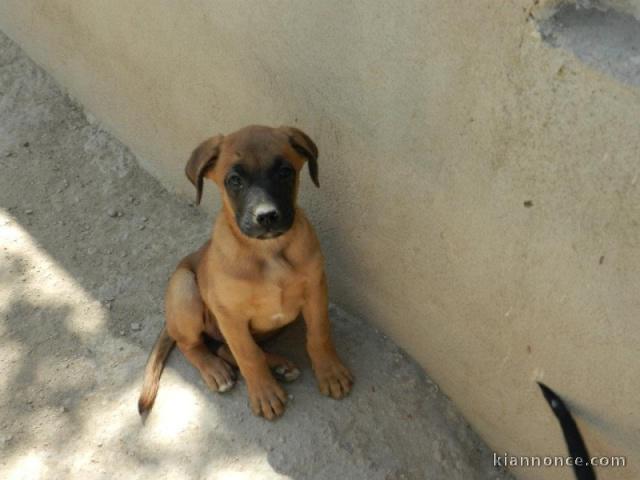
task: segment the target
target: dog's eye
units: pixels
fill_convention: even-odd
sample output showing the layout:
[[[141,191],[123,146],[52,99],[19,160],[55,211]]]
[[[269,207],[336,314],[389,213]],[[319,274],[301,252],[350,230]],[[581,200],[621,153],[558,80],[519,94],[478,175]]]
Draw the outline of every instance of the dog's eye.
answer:
[[[231,188],[238,189],[242,187],[243,185],[243,181],[242,179],[239,175],[235,174],[231,174],[227,179],[227,183]]]
[[[289,179],[294,175],[294,171],[292,167],[284,166],[278,170],[278,178],[285,180]]]

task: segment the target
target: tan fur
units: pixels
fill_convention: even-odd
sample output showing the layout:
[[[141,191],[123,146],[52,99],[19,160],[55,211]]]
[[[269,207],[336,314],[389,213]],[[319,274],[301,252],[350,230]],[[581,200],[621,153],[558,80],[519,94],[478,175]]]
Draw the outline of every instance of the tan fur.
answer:
[[[175,342],[168,334],[166,328],[163,328],[156,341],[148,359],[145,371],[142,391],[138,403],[138,412],[142,415],[152,408],[159,386],[159,382],[165,361],[175,344]]]
[[[302,312],[307,328],[307,348],[321,393],[340,399],[350,391],[353,379],[349,371],[338,358],[331,338],[327,307],[327,290],[323,258],[315,232],[301,209],[297,207],[293,227],[275,239],[260,240],[247,237],[241,233],[235,221],[233,209],[223,185],[224,175],[236,161],[252,166],[268,161],[275,155],[285,156],[299,174],[306,160],[313,164],[312,176],[317,185],[317,148],[302,131],[288,127],[274,128],[251,126],[224,137],[212,137],[194,151],[187,167],[187,174],[197,188],[201,186],[197,175],[204,175],[218,184],[223,200],[222,212],[215,221],[210,240],[198,250],[184,259],[170,279],[165,300],[167,332],[190,362],[199,370],[204,380],[213,390],[224,391],[230,389],[236,379],[229,363],[237,364],[247,384],[251,407],[254,413],[272,419],[283,413],[287,396],[270,371],[288,371],[296,368],[289,361],[264,352],[255,342],[292,322]],[[146,410],[152,405],[164,357],[152,352],[147,368],[141,401]],[[228,349],[219,356],[207,349],[203,340],[203,333],[226,343]],[[159,340],[154,349],[160,351]],[[296,192],[300,182],[297,175]]]

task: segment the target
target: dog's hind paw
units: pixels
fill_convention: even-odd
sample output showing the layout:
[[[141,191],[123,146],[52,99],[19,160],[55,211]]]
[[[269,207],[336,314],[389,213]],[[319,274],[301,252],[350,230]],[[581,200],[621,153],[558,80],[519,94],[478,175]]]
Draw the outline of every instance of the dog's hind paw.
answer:
[[[275,366],[272,370],[276,378],[281,381],[286,382],[292,382],[296,380],[300,375],[300,371],[295,365],[289,365],[284,364]]]

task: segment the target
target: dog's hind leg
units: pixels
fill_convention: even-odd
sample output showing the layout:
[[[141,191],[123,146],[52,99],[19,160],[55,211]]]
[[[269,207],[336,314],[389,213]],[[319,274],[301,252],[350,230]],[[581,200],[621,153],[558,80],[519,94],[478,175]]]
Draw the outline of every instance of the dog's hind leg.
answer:
[[[223,392],[231,389],[235,383],[235,373],[231,366],[221,358],[212,353],[205,344],[204,325],[205,305],[200,295],[194,272],[183,261],[170,279],[165,299],[166,324],[169,335],[175,340],[179,348],[192,365],[197,368],[206,384],[214,391]]]

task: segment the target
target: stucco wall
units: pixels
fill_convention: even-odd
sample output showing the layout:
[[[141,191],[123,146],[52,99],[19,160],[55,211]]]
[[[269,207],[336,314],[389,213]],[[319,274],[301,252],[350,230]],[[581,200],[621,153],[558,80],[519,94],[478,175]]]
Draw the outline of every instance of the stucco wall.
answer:
[[[246,1],[3,0],[0,4],[0,26],[142,159],[145,167],[172,189],[194,196],[183,174],[184,161],[195,144],[211,134],[229,132],[248,123],[296,124],[319,144],[321,189],[317,191],[307,179],[302,201],[319,230],[329,265],[331,293],[335,301],[379,326],[416,358],[496,451],[524,455],[564,453],[562,435],[533,380],[542,379],[570,401],[593,454],[629,456],[627,469],[607,469],[603,478],[639,478],[640,442],[640,325],[640,186],[640,90],[580,61],[571,51],[554,47],[542,38],[530,13],[548,16],[537,1],[511,0],[344,2]],[[571,478],[568,471],[533,469],[518,471],[522,478]],[[216,206],[211,185],[203,203]]]

